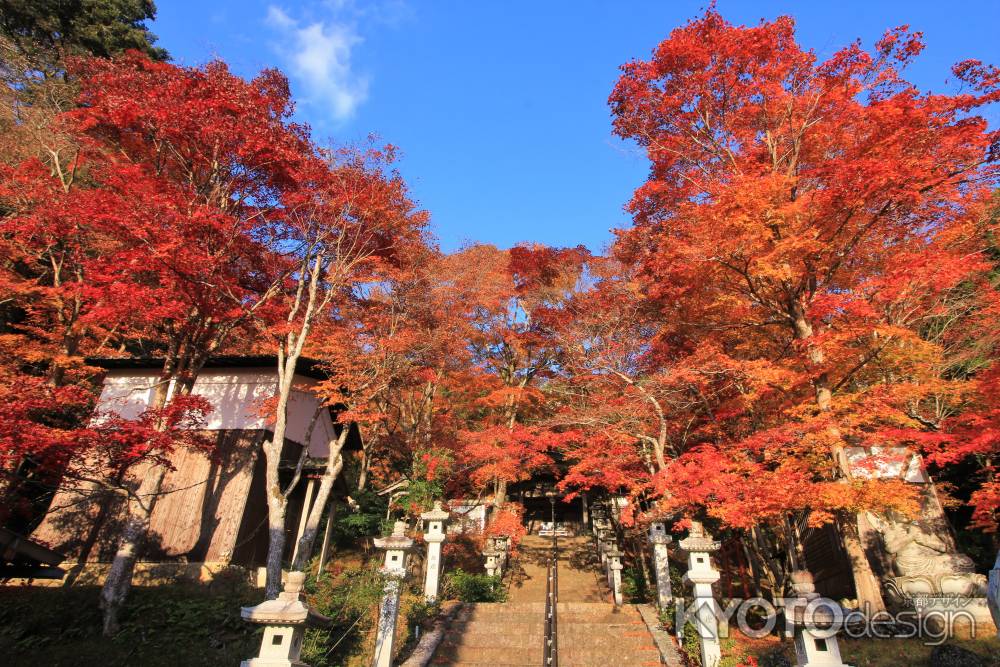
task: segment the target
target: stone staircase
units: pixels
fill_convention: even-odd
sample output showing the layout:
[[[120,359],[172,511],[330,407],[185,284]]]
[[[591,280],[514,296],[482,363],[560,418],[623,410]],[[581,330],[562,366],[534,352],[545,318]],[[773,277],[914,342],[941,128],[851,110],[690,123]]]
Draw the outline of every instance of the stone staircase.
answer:
[[[538,666],[542,664],[544,603],[540,602],[466,604],[457,615],[435,654],[432,664],[468,667],[505,666]],[[629,604],[616,610],[610,603],[576,602],[560,602],[557,609],[558,631],[558,653],[560,667],[624,667],[661,665],[660,655],[646,626],[635,607]]]
[[[635,607],[630,604],[615,610],[589,536],[559,539],[559,601],[557,609],[559,667],[626,667],[661,664],[660,654],[647,627]],[[551,553],[551,539],[528,534],[521,544],[520,555],[506,576],[509,603],[466,604],[457,614],[434,655],[432,664],[471,667],[502,666],[541,666],[543,658],[546,562]]]

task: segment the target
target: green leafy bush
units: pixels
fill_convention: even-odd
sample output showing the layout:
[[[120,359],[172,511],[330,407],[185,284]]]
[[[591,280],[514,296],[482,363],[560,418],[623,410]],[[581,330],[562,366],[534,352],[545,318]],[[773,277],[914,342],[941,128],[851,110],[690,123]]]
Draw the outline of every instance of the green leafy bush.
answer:
[[[461,569],[457,569],[446,576],[444,588],[445,596],[451,599],[457,599],[463,602],[503,602],[506,598],[506,591],[502,588],[501,577],[484,574],[467,573]]]
[[[638,604],[653,602],[652,591],[641,567],[628,567],[621,570],[622,590],[624,598],[630,602]]]
[[[373,630],[384,585],[384,579],[375,562],[367,564],[335,562],[325,576],[317,582],[312,578],[307,584],[307,602],[319,613],[330,618],[332,622],[329,627],[307,630],[302,653],[303,661],[315,667],[330,667],[351,664],[352,659],[356,661],[365,653],[368,634]]]
[[[352,545],[360,538],[380,534],[380,529],[387,510],[387,501],[370,490],[365,490],[352,496],[358,506],[356,510],[340,505],[334,524],[334,540],[337,545],[345,546]]]

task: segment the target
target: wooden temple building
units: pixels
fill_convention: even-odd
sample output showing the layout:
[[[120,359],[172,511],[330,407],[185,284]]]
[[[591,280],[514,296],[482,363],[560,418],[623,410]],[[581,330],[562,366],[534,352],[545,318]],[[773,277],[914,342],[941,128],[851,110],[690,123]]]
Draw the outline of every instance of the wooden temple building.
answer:
[[[208,362],[193,386],[193,394],[207,399],[213,407],[203,428],[217,441],[212,455],[187,449],[173,453],[163,489],[152,514],[149,537],[136,569],[136,581],[155,581],[179,577],[208,578],[230,564],[253,570],[264,564],[267,549],[266,508],[262,444],[270,435],[262,407],[277,391],[277,374],[275,357],[217,357]],[[115,538],[125,504],[117,497],[93,488],[74,487],[57,490],[48,513],[31,537],[66,556],[63,566],[76,581],[102,575],[116,548]],[[313,362],[301,359],[289,407],[288,431],[283,452],[282,476],[289,481],[303,447],[309,448],[307,470],[291,495],[287,518],[286,557],[290,558],[312,497],[318,471],[325,465],[331,443],[340,433],[330,408],[322,407],[311,387],[324,377]],[[107,369],[97,411],[116,413],[126,418],[138,417],[149,405],[163,360],[152,359],[96,359],[89,363]],[[361,450],[359,432],[353,427],[344,450]],[[307,443],[309,424],[318,409],[320,414]]]

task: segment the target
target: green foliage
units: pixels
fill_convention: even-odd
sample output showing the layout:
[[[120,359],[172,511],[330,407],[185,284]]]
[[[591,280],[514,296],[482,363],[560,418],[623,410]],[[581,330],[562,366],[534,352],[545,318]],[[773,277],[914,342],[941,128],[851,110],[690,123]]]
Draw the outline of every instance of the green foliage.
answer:
[[[156,39],[145,24],[155,17],[156,9],[152,0],[0,0],[0,33],[10,45],[22,55],[33,61],[48,60],[48,64],[54,64],[53,59],[68,55],[92,55],[108,57],[130,50],[138,50],[155,59],[165,59],[169,56],[164,49],[153,46]]]
[[[628,567],[621,570],[622,584],[622,590],[624,598],[632,603],[640,604],[654,601],[654,597],[653,590],[650,586],[641,567]]]
[[[670,603],[659,610],[659,620],[661,625],[665,631],[671,634],[675,634],[676,630],[676,621],[675,617],[676,611],[676,605],[672,600]]]
[[[384,585],[384,579],[375,563],[363,564],[355,563],[347,565],[334,562],[329,573],[320,580],[311,579],[306,586],[308,603],[319,613],[329,617],[333,623],[327,628],[307,630],[302,653],[303,661],[315,667],[331,667],[348,664],[352,657],[356,658],[364,653],[367,636],[373,629]]]
[[[746,647],[740,645],[731,637],[720,639],[720,643],[723,655],[718,667],[743,667],[749,664],[755,664],[755,659]]]
[[[454,454],[447,449],[439,448],[434,448],[422,451],[418,451],[414,454],[407,494],[403,499],[409,514],[414,516],[423,511],[431,509],[434,500],[443,498],[445,494],[445,484],[449,480],[454,463]]]
[[[692,623],[688,623],[684,626],[680,644],[680,648],[686,659],[688,665],[692,667],[701,667],[702,664],[700,646],[700,638],[696,628]]]
[[[457,599],[463,602],[502,602],[506,600],[506,594],[499,576],[466,572],[461,569],[457,569],[445,576],[444,587],[444,595],[450,599]]]
[[[381,534],[381,526],[385,519],[387,504],[385,500],[372,491],[365,490],[352,497],[358,505],[358,509],[354,510],[341,506],[335,519],[333,539],[336,544],[342,546],[353,545],[359,538],[372,536]]]
[[[404,624],[405,637],[401,644],[397,657],[407,656],[417,644],[420,636],[432,626],[434,620],[438,617],[440,610],[440,605],[437,601],[429,602],[423,597],[422,591],[404,597],[401,607],[401,614]]]

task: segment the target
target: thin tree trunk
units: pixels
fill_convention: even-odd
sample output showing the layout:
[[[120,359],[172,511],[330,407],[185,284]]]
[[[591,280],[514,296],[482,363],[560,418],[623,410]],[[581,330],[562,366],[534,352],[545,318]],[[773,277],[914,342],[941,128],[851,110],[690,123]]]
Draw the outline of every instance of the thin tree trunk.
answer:
[[[507,502],[507,480],[497,478],[495,488],[494,507],[500,508]]]
[[[331,451],[327,466],[321,479],[315,501],[310,509],[304,529],[298,543],[296,557],[292,565],[292,570],[304,571],[305,566],[311,557],[316,537],[318,535],[320,523],[334,484],[343,468],[343,458],[341,454],[343,443],[346,438],[347,427],[345,427],[335,452]]]
[[[880,582],[871,567],[859,535],[856,516],[846,513],[838,513],[837,524],[847,553],[852,566],[852,574],[859,607],[867,613],[875,614],[886,610],[886,606],[882,595]]]
[[[282,560],[285,542],[285,522],[287,507],[287,499],[280,492],[276,495],[269,492],[267,500],[268,510],[268,550],[266,560],[266,574],[265,595],[266,599],[275,599],[279,593],[281,588]]]
[[[152,513],[161,490],[167,468],[160,464],[154,464],[143,475],[135,495],[129,497],[126,509],[126,517],[116,553],[101,591],[100,604],[103,611],[103,633],[106,638],[116,634],[119,628],[119,614],[131,588],[135,563],[146,539]],[[193,376],[183,383],[177,381],[177,373],[181,365],[177,359],[168,357],[151,401],[150,409],[161,409],[170,401],[175,392],[189,393],[194,384]],[[187,361],[196,374],[202,364]]]
[[[854,513],[838,512],[837,525],[851,564],[852,577],[859,607],[875,613],[886,609],[879,581],[873,570],[862,545],[857,530],[856,517]],[[832,408],[832,389],[828,374],[820,371],[813,379],[816,404],[821,412],[829,412]],[[813,336],[813,329],[801,308],[794,309],[795,333],[799,340],[807,341]],[[850,480],[851,474],[842,445],[836,445],[831,452],[838,469],[845,480]],[[809,359],[816,367],[821,367],[825,360],[822,350],[813,344],[807,342]],[[834,426],[835,434],[839,440],[839,431]]]
[[[281,573],[285,542],[285,523],[288,500],[286,495],[291,489],[282,490],[279,477],[279,467],[283,441],[273,437],[263,447],[265,458],[265,479],[268,514],[268,548],[265,565],[266,571],[265,598],[270,599],[276,598],[281,588]],[[280,427],[281,433],[285,432],[283,422]]]
[[[112,636],[119,631],[119,615],[131,587],[135,563],[147,536],[155,500],[160,492],[166,471],[163,465],[156,465],[145,473],[136,494],[137,498],[130,498],[127,507],[127,516],[121,534],[121,539],[101,592],[100,604],[104,612],[103,619],[103,633],[106,638]]]
[[[363,491],[367,485],[367,481],[369,464],[369,456],[366,446],[361,452],[357,487],[357,491]]]

